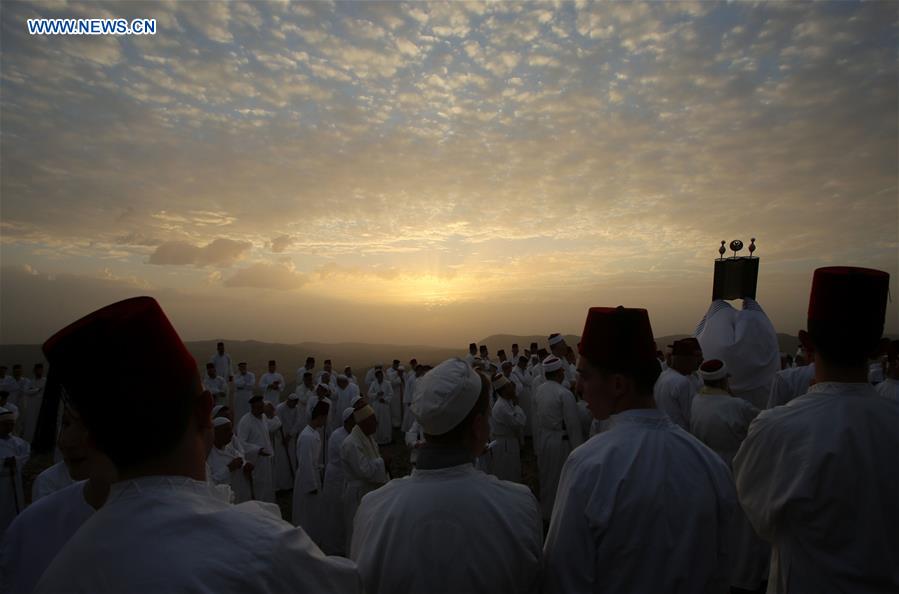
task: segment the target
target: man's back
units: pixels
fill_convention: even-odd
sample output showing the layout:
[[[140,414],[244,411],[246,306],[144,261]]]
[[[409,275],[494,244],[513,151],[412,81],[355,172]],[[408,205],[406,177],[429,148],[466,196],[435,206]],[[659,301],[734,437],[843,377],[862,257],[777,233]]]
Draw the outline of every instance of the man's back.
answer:
[[[526,487],[497,479],[474,469],[470,463],[432,470],[414,470],[412,476],[392,481],[380,489],[365,496],[357,513],[350,555],[358,564],[368,594],[399,592],[527,592],[537,589],[541,554],[541,518],[536,500]]]
[[[751,424],[749,434],[733,463],[741,503],[758,534],[775,545],[770,592],[850,591],[855,592],[882,592],[899,590],[899,495],[899,466],[895,457],[899,449],[899,403],[878,396],[869,384],[822,382],[811,387],[806,395],[796,398],[785,406],[765,411]]]
[[[340,592],[360,591],[358,575],[351,561],[333,557],[325,557],[304,532],[281,520],[273,506],[252,502],[234,506],[223,500],[213,487],[184,477],[146,477],[114,485],[107,502],[66,545],[41,579],[37,592]]]
[[[682,374],[674,369],[670,368],[662,372],[655,384],[653,392],[658,409],[667,414],[671,420],[685,430],[689,431],[692,400],[696,393],[695,387],[689,377]]]
[[[590,439],[570,455],[562,473],[545,548],[545,592],[722,592],[729,587],[729,562],[727,550],[737,498],[728,469],[719,457],[657,410],[629,410],[616,415],[611,429]]]

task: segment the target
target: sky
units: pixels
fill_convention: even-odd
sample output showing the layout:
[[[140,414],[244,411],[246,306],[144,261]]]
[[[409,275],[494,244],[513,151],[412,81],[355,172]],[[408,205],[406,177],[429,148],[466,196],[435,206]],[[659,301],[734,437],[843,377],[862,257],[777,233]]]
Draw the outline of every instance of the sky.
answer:
[[[691,332],[710,303],[713,264],[721,240],[755,238],[761,260],[758,298],[778,330],[794,334],[804,323],[812,271],[822,265],[858,265],[889,271],[892,295],[899,295],[899,74],[896,57],[899,2],[444,3],[354,2],[76,2],[60,0],[2,4],[0,22],[0,343],[37,343],[82,314],[124,297],[147,294],[158,298],[185,340],[228,338],[294,343],[305,341],[459,345],[495,333],[580,333],[588,306],[646,307],[656,335]],[[156,18],[155,36],[30,36],[26,18]],[[887,312],[887,332],[899,332],[896,297]]]

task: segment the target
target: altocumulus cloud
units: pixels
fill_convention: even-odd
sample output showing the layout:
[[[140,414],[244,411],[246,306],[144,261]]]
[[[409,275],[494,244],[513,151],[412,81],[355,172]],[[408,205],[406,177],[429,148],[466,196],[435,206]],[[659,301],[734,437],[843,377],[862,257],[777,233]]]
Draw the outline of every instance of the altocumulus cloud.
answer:
[[[257,262],[238,270],[231,276],[223,281],[224,286],[234,288],[254,288],[284,290],[290,290],[302,287],[308,280],[306,276],[296,271],[292,263]]]
[[[252,243],[245,241],[240,241],[223,238],[219,238],[204,246],[198,246],[185,241],[169,241],[158,246],[149,259],[149,264],[166,265],[229,266],[241,258],[252,247]]]

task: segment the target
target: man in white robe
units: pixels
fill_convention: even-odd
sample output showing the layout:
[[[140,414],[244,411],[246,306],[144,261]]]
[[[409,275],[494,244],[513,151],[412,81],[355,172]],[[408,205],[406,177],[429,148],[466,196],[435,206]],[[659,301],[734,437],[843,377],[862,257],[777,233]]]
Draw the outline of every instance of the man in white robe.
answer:
[[[379,370],[383,372],[383,363],[378,363],[375,365],[366,372],[364,386],[370,386],[375,379],[375,375]]]
[[[468,348],[469,350],[468,354],[466,355],[464,359],[470,366],[473,365],[475,359],[478,355],[478,348],[476,343],[470,343]]]
[[[535,409],[536,423],[538,430],[535,439],[535,448],[538,452],[538,468],[540,484],[540,500],[544,520],[549,520],[562,468],[570,452],[582,444],[584,440],[578,411],[574,396],[562,383],[565,379],[564,363],[556,357],[550,354],[541,364],[546,380],[538,389],[535,400]]]
[[[60,592],[127,592],[134,594],[157,592],[360,592],[358,574],[350,561],[325,557],[304,532],[279,519],[276,506],[255,502],[233,505],[224,498],[230,495],[206,483],[206,455],[212,440],[212,396],[202,391],[196,363],[155,300],[140,296],[105,307],[56,333],[42,347],[54,373],[83,419],[100,450],[109,456],[123,479],[113,485],[106,503],[81,527],[51,563],[35,590],[40,594]],[[110,370],[101,386],[83,370],[96,361],[105,361]],[[134,372],[143,380],[134,383]]]
[[[814,351],[805,354],[804,360],[809,363],[799,366],[786,368],[775,373],[772,382],[766,408],[772,408],[786,404],[795,398],[806,393],[814,378],[815,372]]]
[[[500,374],[493,379],[492,387],[498,397],[491,410],[492,422],[492,436],[495,443],[491,449],[493,468],[493,473],[497,478],[514,482],[521,482],[520,438],[527,423],[524,411],[518,404],[516,385],[506,376]]]
[[[298,461],[295,483],[293,489],[292,516],[294,524],[303,528],[312,540],[321,547],[324,542],[328,526],[325,501],[322,488],[324,468],[323,463],[323,443],[320,432],[327,421],[330,405],[328,400],[324,399],[317,402],[311,413],[309,423],[302,431],[297,441],[296,457]]]
[[[260,501],[275,503],[275,495],[272,459],[273,453],[273,446],[271,438],[271,432],[276,431],[281,427],[281,421],[274,413],[274,408],[270,402],[264,401],[261,395],[254,395],[250,400],[251,409],[240,421],[237,428],[237,436],[241,441],[254,445],[259,448],[256,460],[252,461],[255,467],[252,473],[252,480],[255,499]]]
[[[544,550],[545,564],[543,591],[547,593],[566,592],[728,592],[731,567],[727,556],[736,496],[728,468],[717,455],[655,408],[652,386],[660,371],[654,352],[652,331],[646,310],[619,308],[590,308],[579,345],[579,385],[594,417],[603,420],[614,414],[614,425],[572,452],[563,469]]]
[[[405,385],[404,373],[405,369],[400,365],[400,361],[395,359],[392,363],[392,365],[387,371],[385,377],[391,388],[392,397],[390,401],[390,410],[391,426],[395,429],[400,429],[402,425],[402,417],[404,410],[404,383]]]
[[[780,358],[777,336],[773,326],[763,309],[754,299],[744,298],[742,310],[737,310],[724,300],[714,300],[695,332],[705,358],[723,360],[731,372],[730,386],[735,395],[748,401],[759,410],[765,409],[774,375],[780,368]]]
[[[74,477],[68,485],[35,501],[14,520],[7,530],[0,545],[0,593],[29,593],[33,591],[43,573],[61,549],[106,500],[112,483],[116,480],[116,471],[110,459],[96,449],[80,416],[68,404],[64,408],[57,443],[68,476]]]
[[[703,363],[698,372],[704,381],[704,386],[694,398],[692,404],[690,432],[718,455],[732,469],[733,459],[747,433],[750,423],[760,412],[744,399],[733,396],[728,385],[728,370],[722,360],[710,359]],[[742,509],[738,507],[733,528],[731,587],[754,592],[767,580],[771,550],[769,545],[757,535]]]
[[[405,442],[410,454],[410,464],[412,468],[416,467],[419,450],[426,443],[422,427],[415,419],[407,432],[405,432]],[[415,416],[410,414],[410,416]]]
[[[294,487],[297,462],[296,456],[297,438],[307,423],[307,417],[304,410],[298,406],[298,398],[295,393],[291,393],[285,402],[278,404],[275,412],[281,423],[281,427],[274,433],[275,447],[280,448],[274,457],[275,471],[275,484],[276,490],[288,490]]]
[[[353,412],[356,425],[341,444],[340,453],[346,480],[343,501],[348,551],[352,536],[355,516],[360,502],[366,494],[382,486],[388,480],[387,465],[373,436],[377,430],[378,420],[371,405],[365,405]]]
[[[323,369],[314,376],[314,383],[326,383],[332,391],[336,388],[336,374],[334,373],[332,361],[331,359],[325,359],[323,363]]]
[[[206,366],[206,375],[204,376],[202,384],[205,390],[209,391],[212,395],[216,404],[227,404],[228,390],[227,379],[218,375],[214,363],[210,362]]]
[[[692,400],[699,389],[693,381],[693,372],[698,369],[703,359],[703,354],[698,341],[694,338],[687,338],[676,341],[672,346],[671,366],[661,373],[654,387],[654,396],[657,408],[668,416],[673,422],[681,427],[687,432],[690,428],[690,419]]]
[[[353,416],[354,410],[351,406],[342,411],[341,417],[343,425],[330,434],[328,441],[327,461],[323,486],[324,508],[324,513],[326,520],[326,526],[321,547],[327,554],[346,556],[346,535],[343,496],[346,481],[340,452],[342,444],[355,425]]]
[[[567,344],[562,335],[558,333],[553,333],[548,338],[548,342],[551,354],[557,357],[563,364],[563,369],[565,373],[565,377],[563,383],[564,386],[573,391],[576,381],[576,366],[573,361],[569,361],[569,358],[571,349]]]
[[[461,359],[451,359],[434,368],[421,379],[411,408],[424,429],[427,445],[420,449],[418,464],[411,476],[395,480],[364,497],[356,517],[350,555],[358,564],[368,594],[403,592],[528,592],[537,590],[541,563],[541,521],[537,503],[528,488],[474,470],[472,459],[484,449],[488,434],[489,382]]]
[[[351,383],[358,386],[358,380],[354,374],[352,370],[351,366],[345,366],[343,374],[347,379]]]
[[[352,383],[346,375],[342,374],[337,376],[337,385],[334,394],[336,402],[337,411],[342,411],[351,406],[353,401],[359,394],[359,388],[356,384]]]
[[[46,381],[43,364],[39,363],[34,365],[33,371],[34,377],[28,380],[23,389],[23,398],[26,402],[26,408],[32,412],[25,418],[23,425],[24,429],[23,438],[30,443],[33,441],[39,415],[43,399],[43,394]]]
[[[21,364],[14,364],[12,367],[12,375],[6,389],[9,393],[9,402],[17,407],[17,415],[15,431],[16,435],[20,436],[24,435],[26,420],[29,416],[28,403],[25,398],[25,391],[29,383],[28,378],[23,375],[23,369]],[[33,411],[29,414],[37,414],[37,411]]]
[[[882,396],[893,400],[899,402],[899,340],[892,340],[887,351],[888,366],[886,379],[875,387],[878,394]]]
[[[533,404],[533,394],[531,390],[531,380],[526,371],[527,363],[527,359],[522,356],[517,359],[503,366],[503,373],[516,385],[516,394],[520,406],[525,414],[526,422],[523,432],[523,436],[528,437],[532,436],[533,418],[534,413]]]
[[[274,405],[281,401],[281,394],[285,387],[284,378],[277,370],[277,365],[275,360],[268,361],[268,372],[262,375],[259,381],[259,386],[263,393],[263,398]]]
[[[210,478],[215,485],[227,485],[233,493],[233,503],[239,503],[252,500],[251,480],[253,468],[252,464],[246,460],[246,455],[239,447],[239,441],[234,440],[232,421],[226,417],[213,417],[214,441],[207,458],[207,462],[210,472]]]
[[[32,503],[44,497],[62,489],[70,485],[74,482],[64,461],[61,460],[40,473],[35,479],[32,488]]]
[[[256,377],[254,373],[247,371],[247,363],[242,361],[238,363],[238,372],[234,377],[234,386],[235,392],[233,408],[234,416],[238,420],[242,418],[244,414],[249,413],[249,400],[256,385]]]
[[[233,381],[234,377],[234,369],[231,356],[225,352],[225,346],[223,342],[219,341],[216,346],[216,352],[209,360],[215,367],[217,375],[225,379],[226,395],[226,400],[231,406],[229,398],[227,398],[230,394],[230,385]]]
[[[25,509],[22,471],[30,456],[30,445],[22,439],[12,434],[17,421],[17,414],[5,408],[0,408],[0,465],[0,510],[0,534],[2,534],[17,515]]]
[[[377,432],[375,435],[375,439],[378,445],[385,445],[392,442],[392,428],[391,409],[390,404],[394,397],[391,385],[384,377],[384,373],[380,370],[375,371],[374,381],[369,385],[368,394],[368,398],[376,414],[378,423]]]
[[[889,287],[889,274],[877,270],[849,267],[827,267],[814,271],[809,303],[807,332],[800,332],[800,342],[815,349],[815,385],[786,405],[763,411],[750,426],[749,433],[734,460],[734,474],[741,504],[759,535],[772,543],[773,551],[768,592],[843,592],[864,593],[899,592],[899,465],[895,456],[899,449],[899,402],[880,397],[867,381],[867,357],[877,349],[883,331]]]
[[[298,387],[303,381],[303,377],[308,373],[313,380],[316,381],[318,375],[315,369],[315,358],[310,356],[306,358],[306,359],[303,367],[299,368],[296,373],[296,383]]]
[[[424,366],[416,363],[415,367],[411,369],[408,375],[404,374],[404,382],[403,421],[400,429],[403,434],[408,432],[415,420],[410,410],[411,403],[413,399],[416,385],[420,377],[422,377],[426,371]]]

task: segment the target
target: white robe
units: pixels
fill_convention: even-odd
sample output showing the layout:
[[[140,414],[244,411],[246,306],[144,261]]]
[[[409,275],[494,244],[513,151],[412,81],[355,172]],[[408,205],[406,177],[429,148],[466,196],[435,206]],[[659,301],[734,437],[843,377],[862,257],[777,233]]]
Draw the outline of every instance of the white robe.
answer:
[[[232,505],[212,486],[185,477],[153,476],[114,484],[106,503],[72,538],[55,559],[40,581],[37,591],[42,594],[61,592],[128,592],[132,594],[167,592],[211,593],[230,592],[361,592],[359,577],[352,563],[344,559],[324,556],[303,531],[280,519],[276,506],[255,502]]]
[[[401,428],[405,405],[403,401],[405,398],[404,390],[405,379],[399,377],[399,372],[391,367],[387,371],[385,375],[385,380],[390,383],[392,396],[390,403],[390,415],[391,423],[393,428]]]
[[[50,494],[60,490],[70,485],[74,482],[64,461],[60,461],[46,469],[36,477],[32,486],[32,503]]]
[[[46,377],[38,379],[29,379],[23,390],[23,397],[27,402],[26,407],[29,412],[23,424],[24,428],[23,438],[30,443],[33,441],[40,410],[43,400],[44,389],[46,382]]]
[[[414,394],[416,384],[418,379],[414,373],[404,377],[405,381],[404,390],[402,423],[400,428],[403,433],[406,433],[411,427],[415,419],[415,418],[410,409]]]
[[[343,497],[344,514],[347,537],[347,549],[352,538],[353,522],[358,506],[364,495],[376,489],[388,481],[388,477],[384,461],[379,452],[378,447],[372,436],[366,436],[357,424],[343,442],[340,448],[340,454],[346,481]]]
[[[416,444],[420,446],[425,443],[425,439],[423,429],[416,419],[414,420],[408,431],[405,432],[405,442],[410,454],[410,463],[413,467],[416,465],[419,451],[419,448],[415,448]]]
[[[18,417],[15,424],[15,434],[20,436],[24,434],[26,420],[30,413],[37,414],[36,411],[29,411],[28,406],[28,402],[25,396],[25,392],[28,386],[29,380],[23,376],[17,380],[11,376],[7,376],[0,388],[9,393],[8,402],[17,407]]]
[[[281,421],[281,428],[273,434],[273,447],[277,450],[274,457],[275,477],[275,484],[276,490],[288,490],[294,487],[297,462],[296,455],[297,437],[306,425],[305,411],[298,404],[292,408],[284,401],[276,406],[276,415]],[[288,443],[285,447],[283,440],[286,436]]]
[[[209,467],[209,475],[206,479],[211,479],[214,485],[226,485],[230,487],[234,496],[233,503],[241,503],[251,500],[250,482],[243,469],[247,462],[247,453],[240,449],[240,444],[238,440],[232,439],[231,443],[227,444],[222,448],[212,447],[207,458],[207,463]],[[240,468],[231,471],[229,464],[236,458],[240,458],[244,461]]]
[[[62,548],[82,525],[96,511],[84,500],[84,488],[87,481],[80,481],[48,495],[39,502],[34,502],[15,519],[4,534],[0,552],[0,592],[29,593],[33,591],[44,572]]]
[[[275,373],[268,372],[263,374],[259,381],[259,386],[263,393],[264,399],[273,403],[276,404],[281,401],[281,394],[285,387],[284,377],[279,373],[275,372]],[[274,384],[277,380],[279,387],[274,389]]]
[[[815,375],[815,364],[811,364],[804,366],[789,368],[776,372],[772,381],[766,408],[771,408],[784,405],[793,399],[806,393]]]
[[[25,509],[26,502],[24,497],[22,472],[30,456],[30,445],[22,439],[11,434],[7,439],[0,439],[0,534],[2,534],[17,515]],[[8,457],[16,457],[16,467],[14,472],[2,463]],[[13,480],[15,484],[15,491],[13,487]]]
[[[203,378],[202,382],[203,388],[211,393],[214,397],[216,404],[227,404],[228,389],[227,380],[223,376],[209,377],[207,373]]]
[[[394,480],[364,498],[357,514],[350,557],[357,562],[367,594],[390,594],[396,592],[460,593],[465,592],[501,593],[533,592],[537,590],[541,561],[542,528],[538,504],[527,487],[500,480],[475,470],[470,463],[431,470],[414,469],[411,476]]]
[[[525,414],[521,407],[504,398],[498,398],[492,409],[493,429],[493,438],[496,443],[491,451],[493,464],[492,468],[493,472],[499,479],[517,482],[521,482],[521,465],[519,441],[522,432],[527,423]]]
[[[307,425],[298,438],[296,455],[298,462],[296,478],[293,489],[292,516],[294,524],[303,528],[313,541],[321,548],[328,526],[325,514],[325,500],[322,487],[322,442],[320,434],[311,426]]]
[[[221,377],[225,380],[226,392],[227,390],[227,384],[230,378],[234,376],[234,370],[231,357],[226,353],[220,356],[217,352],[210,358],[210,362],[214,364],[217,375]]]
[[[392,438],[391,402],[394,397],[390,383],[386,379],[380,383],[376,380],[371,383],[368,392],[368,398],[375,412],[376,417],[378,421],[378,426],[374,438],[379,445],[387,444],[391,442]],[[385,402],[380,402],[377,393],[382,391]]]
[[[250,411],[250,405],[248,401],[252,395],[256,382],[255,374],[250,371],[245,374],[238,374],[234,376],[235,397],[234,398],[234,419],[240,419],[244,417],[242,416]]]
[[[343,494],[345,487],[345,475],[340,454],[341,446],[348,434],[342,425],[332,433],[328,440],[327,462],[323,486],[324,506],[324,513],[326,520],[326,526],[321,548],[328,554],[346,555],[346,537],[343,498]]]
[[[878,394],[884,397],[889,398],[899,403],[899,380],[891,378],[887,378],[881,383],[876,386],[875,389]]]
[[[704,360],[719,359],[725,362],[731,375],[729,385],[735,395],[744,398],[760,410],[766,405],[774,375],[780,368],[780,356],[777,336],[772,324],[762,308],[754,299],[743,299],[743,309],[738,311],[724,300],[713,301],[696,330],[695,335],[701,345]]]
[[[734,473],[741,504],[759,535],[772,543],[773,551],[768,592],[850,592],[857,593],[899,591],[899,466],[896,455],[899,450],[899,402],[879,397],[871,384],[826,382],[813,385],[807,393],[782,406],[762,412],[750,426],[749,434],[734,460]]]
[[[746,435],[751,421],[759,414],[758,410],[742,398],[734,397],[723,390],[705,387],[693,398],[691,418],[691,433],[719,455],[731,469],[734,457]],[[770,546],[756,534],[742,508],[738,508],[734,523],[732,551],[733,569],[731,576],[731,586],[748,590],[756,590],[767,577],[771,552]]]
[[[545,546],[544,592],[648,592],[728,592],[730,568],[727,549],[731,533],[731,520],[736,507],[736,495],[729,470],[720,458],[658,410],[629,410],[615,415],[611,429],[595,436],[571,454],[563,470]]]
[[[344,410],[350,407],[354,398],[359,395],[359,389],[357,385],[352,383],[348,383],[346,388],[337,387],[334,393],[336,397],[336,408],[337,418],[340,419]]]
[[[249,460],[255,467],[252,474],[255,499],[275,503],[275,494],[272,457],[273,447],[270,432],[277,430],[281,425],[281,421],[277,416],[269,418],[263,413],[259,418],[248,412],[239,422],[237,436],[242,441],[260,448],[256,456],[248,455]]]
[[[527,421],[524,431],[524,435],[529,436],[533,435],[533,419],[534,415],[533,396],[533,392],[531,386],[531,378],[527,373],[516,366],[510,374],[510,378],[516,385],[516,393],[521,407],[525,414]]]
[[[583,443],[579,413],[573,394],[565,387],[554,381],[547,380],[538,388],[535,399],[537,434],[535,440],[535,449],[538,453],[538,468],[540,484],[540,500],[544,519],[550,518],[561,471],[569,453]]]
[[[661,373],[654,386],[653,393],[657,408],[668,415],[671,420],[685,430],[689,431],[690,426],[691,404],[697,390],[690,378],[673,369],[669,368]]]

